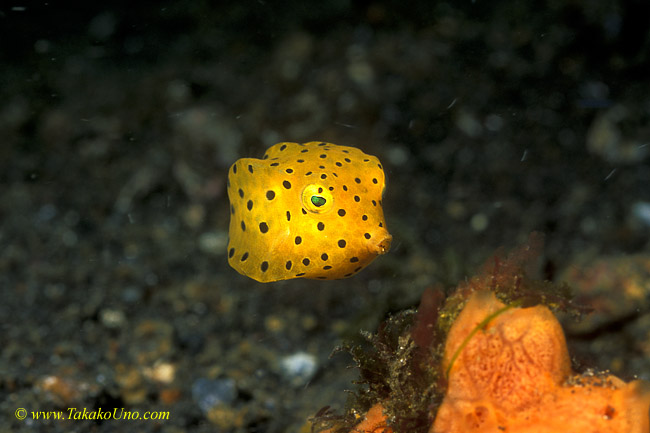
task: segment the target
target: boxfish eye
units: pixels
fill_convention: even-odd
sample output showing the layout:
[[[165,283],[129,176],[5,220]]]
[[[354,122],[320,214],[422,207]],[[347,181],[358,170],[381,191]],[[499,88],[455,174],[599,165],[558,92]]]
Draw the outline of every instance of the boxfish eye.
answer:
[[[320,184],[310,184],[305,187],[302,192],[301,198],[303,210],[307,212],[316,213],[320,214],[331,210],[334,203],[334,198],[326,185]]]

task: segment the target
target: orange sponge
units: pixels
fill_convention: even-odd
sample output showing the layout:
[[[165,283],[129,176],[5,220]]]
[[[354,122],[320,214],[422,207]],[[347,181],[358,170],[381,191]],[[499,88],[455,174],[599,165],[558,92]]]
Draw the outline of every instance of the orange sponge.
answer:
[[[558,321],[546,305],[575,314],[585,309],[571,304],[568,286],[529,278],[528,272],[538,260],[542,243],[540,235],[532,233],[528,242],[506,256],[499,252],[487,263],[483,272],[460,285],[443,303],[442,291],[425,290],[412,328],[403,328],[403,316],[389,319],[370,340],[374,348],[359,356],[360,346],[350,350],[361,371],[360,383],[368,386],[362,394],[364,403],[375,403],[360,423],[352,427],[359,417],[354,409],[344,417],[336,417],[326,411],[315,419],[325,427],[337,426],[327,432],[372,433],[558,433],[650,433],[650,383],[638,380],[627,383],[609,374],[588,372],[580,374],[573,373],[563,331]],[[509,299],[513,302],[507,305],[498,300],[495,293],[502,299]]]
[[[489,291],[475,292],[449,331],[442,368],[449,372],[447,392],[429,433],[507,432],[516,433],[597,432],[626,433],[650,433],[648,410],[650,406],[650,389],[647,383],[636,381],[627,384],[612,376],[572,376],[569,357],[562,328],[550,310],[544,306],[506,309],[485,324],[485,318],[506,307]],[[475,331],[484,322],[483,330]]]
[[[378,403],[371,407],[366,414],[363,421],[356,426],[352,431],[352,433],[363,433],[367,432],[378,433],[393,433],[393,430],[387,426],[386,418],[383,412],[384,410],[382,403]]]
[[[365,415],[363,420],[351,429],[349,433],[393,433],[393,429],[387,426],[387,420],[384,414],[384,408],[381,403],[377,403],[371,407]],[[323,433],[333,433],[337,429],[331,428],[320,432]]]

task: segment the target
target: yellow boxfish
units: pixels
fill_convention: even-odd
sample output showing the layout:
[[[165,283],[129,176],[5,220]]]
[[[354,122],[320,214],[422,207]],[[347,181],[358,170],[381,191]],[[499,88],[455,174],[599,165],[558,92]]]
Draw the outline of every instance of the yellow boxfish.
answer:
[[[297,143],[284,142],[276,144],[267,150],[263,159],[241,158],[231,166],[228,175],[228,190],[231,217],[227,251],[229,264],[240,273],[261,282],[268,282],[295,278],[338,279],[352,276],[366,266],[379,255],[389,251],[392,238],[385,226],[382,204],[385,181],[383,169],[378,159],[356,148],[321,142]]]

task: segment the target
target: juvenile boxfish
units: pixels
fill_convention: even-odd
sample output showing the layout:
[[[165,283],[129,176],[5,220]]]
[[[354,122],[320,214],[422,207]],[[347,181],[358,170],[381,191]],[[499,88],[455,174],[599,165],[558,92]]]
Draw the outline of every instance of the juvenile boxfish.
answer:
[[[269,282],[294,278],[337,279],[351,277],[380,255],[389,251],[392,238],[385,226],[382,204],[385,182],[384,170],[378,159],[356,148],[321,142],[298,143],[282,142],[269,148],[262,159],[248,158],[239,159],[230,167],[228,175],[228,192],[231,216],[227,252],[229,264],[240,273],[261,282]]]

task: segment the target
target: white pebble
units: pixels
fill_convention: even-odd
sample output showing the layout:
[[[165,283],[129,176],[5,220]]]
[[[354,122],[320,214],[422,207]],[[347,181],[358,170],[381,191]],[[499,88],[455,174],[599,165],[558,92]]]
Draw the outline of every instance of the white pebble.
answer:
[[[304,385],[310,381],[316,372],[318,367],[316,356],[304,352],[297,352],[293,354],[285,357],[280,361],[283,375],[295,385],[298,386]]]

